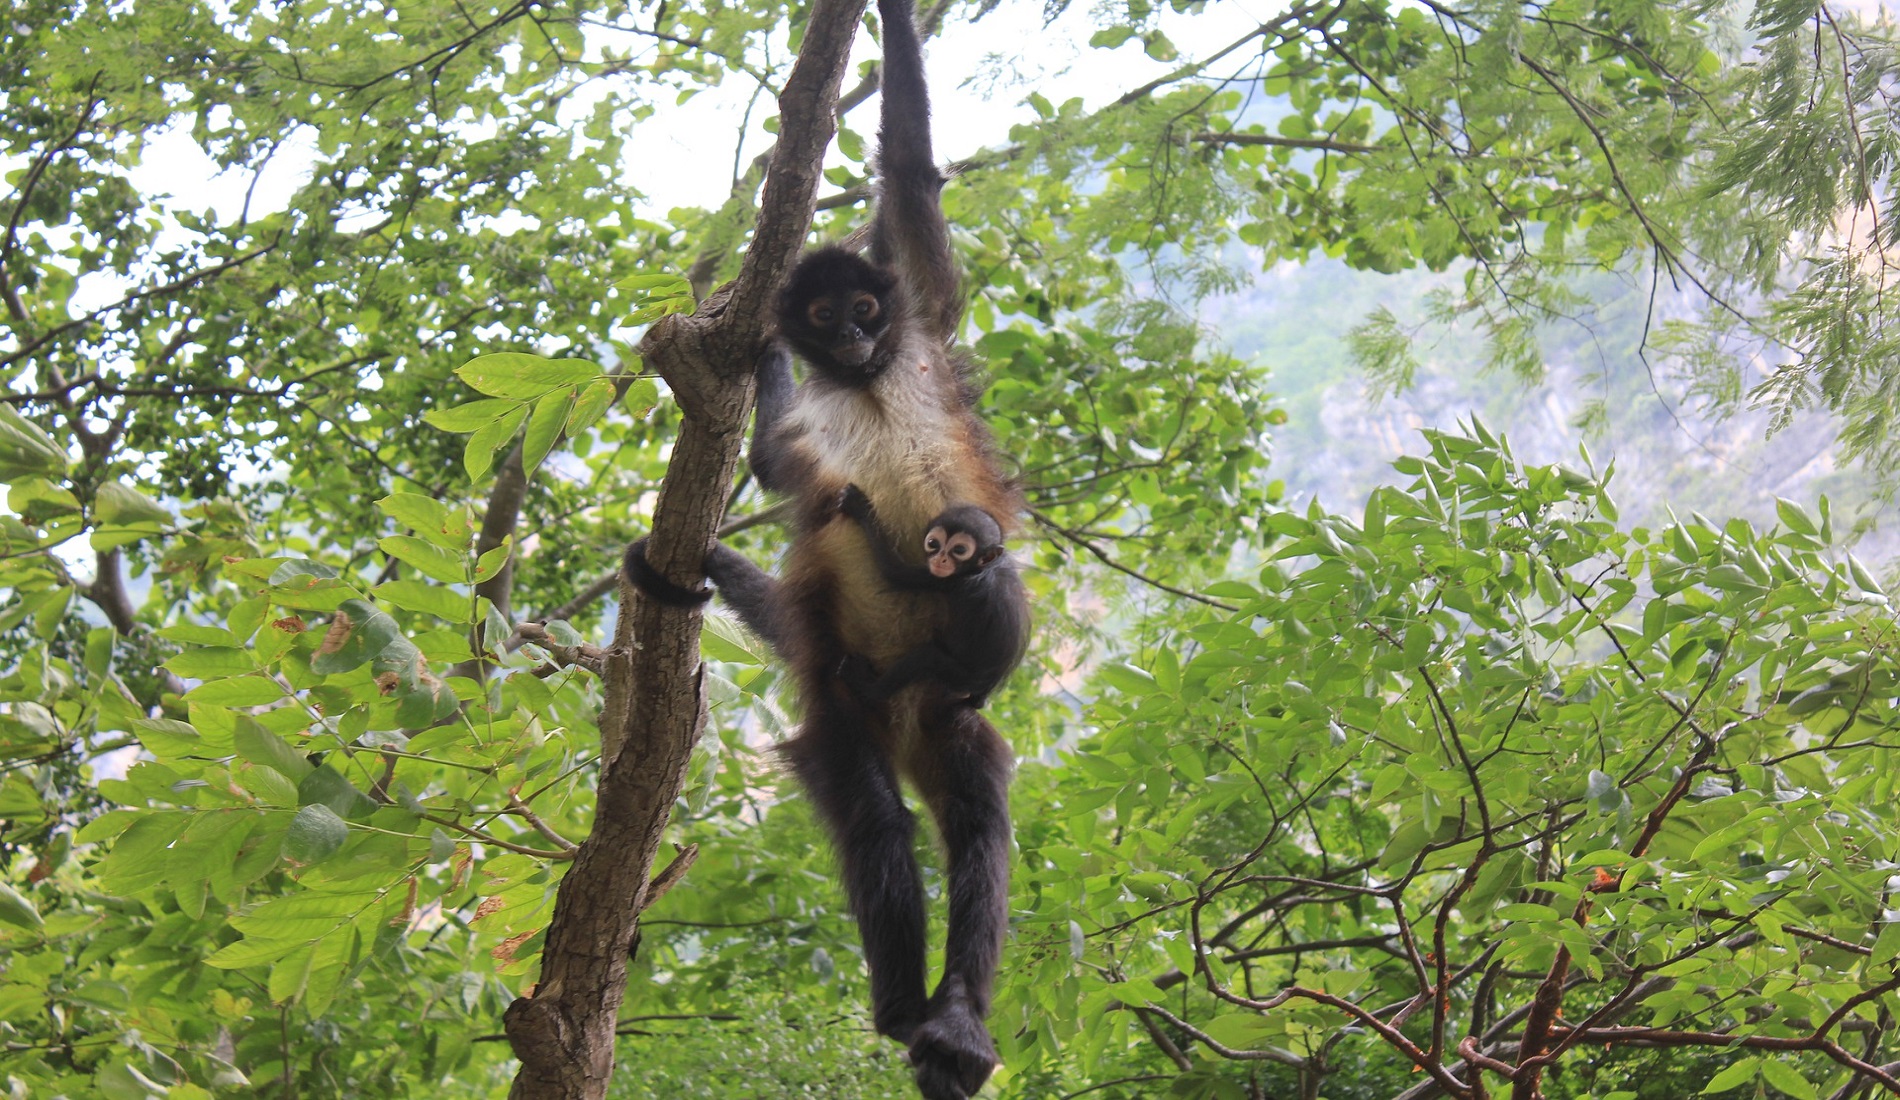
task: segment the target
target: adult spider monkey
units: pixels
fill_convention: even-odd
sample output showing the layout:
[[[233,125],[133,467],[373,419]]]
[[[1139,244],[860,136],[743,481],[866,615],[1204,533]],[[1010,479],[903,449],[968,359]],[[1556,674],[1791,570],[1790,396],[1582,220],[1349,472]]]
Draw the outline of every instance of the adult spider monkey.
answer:
[[[941,592],[894,589],[883,580],[874,539],[915,554],[931,521],[955,503],[979,507],[1009,535],[1022,500],[1000,467],[988,429],[971,411],[967,367],[949,352],[963,307],[933,153],[921,50],[909,0],[879,0],[884,43],[877,203],[867,260],[839,247],[816,249],[800,261],[779,298],[778,335],[807,361],[804,384],[793,383],[790,353],[776,341],[759,360],[757,423],[748,461],[761,486],[796,497],[798,520],[780,579],[775,581],[730,549],[715,548],[703,567],[741,617],[768,639],[793,668],[802,705],[803,725],[779,750],[806,789],[835,842],[869,966],[875,1027],[908,1046],[917,1086],[928,1100],[968,1100],[997,1063],[984,1023],[1006,924],[1010,829],[1006,794],[1013,758],[1008,745],[974,708],[933,683],[913,683],[883,702],[860,697],[838,673],[848,655],[887,668],[934,639],[945,626],[950,604]],[[926,997],[925,899],[912,845],[915,823],[898,788],[899,773],[911,782],[933,814],[947,857],[949,913],[943,976]],[[628,551],[628,577],[655,598],[696,605],[706,597],[651,570],[638,543]],[[840,493],[855,483],[874,506],[874,523],[851,522],[839,515]]]

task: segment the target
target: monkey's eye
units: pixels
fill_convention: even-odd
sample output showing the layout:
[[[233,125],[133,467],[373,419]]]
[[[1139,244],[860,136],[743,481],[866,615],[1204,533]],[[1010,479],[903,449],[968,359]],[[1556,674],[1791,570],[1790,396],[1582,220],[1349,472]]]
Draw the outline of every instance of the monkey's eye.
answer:
[[[934,554],[938,552],[942,547],[942,540],[941,535],[934,530],[926,536],[924,544],[927,553]]]
[[[860,320],[867,320],[875,317],[879,311],[877,299],[869,294],[859,296],[854,302],[852,307],[854,316]]]
[[[835,310],[827,303],[813,303],[808,309],[808,316],[814,325],[829,325],[836,317]]]
[[[967,536],[960,535],[952,539],[950,546],[950,554],[958,560],[966,560],[971,557],[975,549],[974,542]]]

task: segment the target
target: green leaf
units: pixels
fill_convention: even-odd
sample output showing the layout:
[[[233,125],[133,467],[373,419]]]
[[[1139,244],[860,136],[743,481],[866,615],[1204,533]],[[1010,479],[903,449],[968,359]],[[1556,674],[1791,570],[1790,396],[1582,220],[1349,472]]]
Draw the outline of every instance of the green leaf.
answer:
[[[82,510],[78,498],[69,490],[44,479],[35,477],[24,477],[14,480],[8,490],[8,506],[20,516],[32,523],[44,523],[78,513]]]
[[[398,625],[392,617],[366,601],[352,599],[341,604],[310,662],[312,671],[325,675],[346,672],[360,666],[396,643],[406,642]]]
[[[314,964],[315,943],[299,946],[273,964],[267,982],[267,990],[273,1003],[284,1004],[296,1001],[303,993],[309,981]]]
[[[11,403],[0,403],[0,482],[15,482],[30,476],[61,477],[67,470],[67,458],[64,448],[58,446],[46,432],[20,414]]]
[[[312,766],[303,755],[282,738],[248,715],[240,715],[237,720],[233,739],[235,751],[241,758],[256,764],[269,766],[282,775],[298,781],[311,770]]]
[[[378,598],[405,610],[424,613],[455,623],[470,622],[473,611],[473,601],[468,594],[413,579],[403,578],[376,586],[372,593]]]
[[[221,969],[233,970],[272,963],[304,945],[298,941],[280,940],[254,936],[248,936],[227,945],[206,957],[204,961],[207,965]]]
[[[1869,959],[1871,964],[1877,966],[1887,964],[1900,955],[1900,922],[1890,922],[1881,925]]]
[[[480,482],[493,467],[496,453],[512,439],[528,412],[528,406],[524,404],[518,406],[511,412],[480,428],[470,438],[464,450],[464,466],[471,480]]]
[[[169,1090],[126,1062],[111,1061],[93,1075],[92,1082],[97,1094],[105,1100],[163,1100]]]
[[[526,353],[504,352],[479,356],[454,371],[467,384],[488,396],[526,401],[535,399],[555,389],[589,384],[602,376],[599,367],[592,362],[578,359],[551,359]]]
[[[254,763],[235,771],[233,778],[242,787],[265,805],[287,809],[297,808],[301,803],[297,785],[276,768],[270,765]]]
[[[98,523],[125,526],[139,524],[161,525],[170,523],[174,518],[169,511],[136,490],[117,481],[109,481],[99,486],[94,505],[94,518]]]
[[[384,552],[410,566],[432,579],[448,583],[463,583],[467,581],[465,555],[415,537],[414,536],[384,536],[377,543]]]
[[[301,808],[291,822],[283,840],[282,852],[285,857],[299,864],[308,865],[318,863],[335,854],[349,838],[349,829],[345,821],[326,805],[312,804]]]
[[[1397,764],[1389,764],[1380,770],[1375,779],[1368,797],[1373,804],[1385,804],[1410,778],[1410,774],[1404,766]]]
[[[1856,585],[1864,591],[1878,595],[1884,595],[1883,590],[1874,576],[1856,556],[1849,552],[1846,556],[1847,564],[1851,575]]]
[[[1819,1092],[1787,1059],[1767,1058],[1760,1061],[1761,1076],[1773,1087],[1797,1100],[1819,1100]]]
[[[1781,522],[1795,532],[1806,535],[1818,535],[1819,527],[1811,515],[1799,504],[1784,498],[1776,497],[1777,515]]]
[[[1101,678],[1111,686],[1118,690],[1131,695],[1144,695],[1152,693],[1156,688],[1155,678],[1146,671],[1126,663],[1114,663],[1103,666],[1100,672]]]
[[[4,882],[0,882],[0,922],[35,931],[44,927],[44,920],[32,902]]]
[[[616,393],[615,384],[604,379],[590,384],[580,391],[569,414],[563,430],[568,437],[573,438],[578,436],[600,418],[611,405]],[[651,387],[652,380],[646,380]]]
[[[1212,1018],[1203,1025],[1202,1030],[1217,1042],[1231,1049],[1248,1050],[1268,1045],[1269,1040],[1282,1038],[1287,1034],[1284,1023],[1274,1020],[1269,1016],[1257,1013],[1230,1013]]]
[[[433,544],[453,550],[464,547],[473,531],[467,509],[459,506],[452,507],[430,497],[413,493],[393,493],[376,501],[377,507],[390,517]]]
[[[182,677],[202,679],[240,675],[254,671],[256,667],[255,658],[251,651],[239,648],[219,647],[187,649],[164,662],[164,667]]]
[[[739,627],[721,614],[706,614],[702,620],[701,649],[707,659],[757,666],[765,665],[768,661],[762,652],[754,648],[755,642]]]
[[[691,284],[684,276],[668,273],[649,273],[625,277],[611,284],[617,289],[632,290],[663,297],[672,297],[691,293]]]
[[[550,392],[536,401],[523,440],[523,468],[531,476],[559,440],[575,398],[574,389],[563,389]]]
[[[319,805],[329,809],[342,819],[363,821],[376,811],[377,803],[350,784],[343,776],[327,765],[317,765],[298,785],[297,792],[300,803],[305,806]]]
[[[522,402],[515,400],[490,398],[478,400],[448,409],[431,410],[424,415],[424,421],[439,429],[459,434],[475,431],[520,408]]]
[[[286,697],[285,688],[265,676],[243,676],[229,679],[210,681],[188,691],[183,697],[186,702],[200,706],[241,707],[263,706],[283,701]]]
[[[499,573],[506,564],[512,551],[513,535],[504,536],[502,544],[482,553],[477,561],[474,582],[479,584],[492,578]]]
[[[189,815],[181,813],[154,813],[134,821],[114,842],[101,867],[101,880],[106,889],[122,897],[137,894],[162,882],[167,869],[167,849],[183,831],[189,821]]]
[[[628,414],[637,420],[644,420],[659,403],[659,394],[656,382],[651,377],[637,377],[628,384],[622,403]]]

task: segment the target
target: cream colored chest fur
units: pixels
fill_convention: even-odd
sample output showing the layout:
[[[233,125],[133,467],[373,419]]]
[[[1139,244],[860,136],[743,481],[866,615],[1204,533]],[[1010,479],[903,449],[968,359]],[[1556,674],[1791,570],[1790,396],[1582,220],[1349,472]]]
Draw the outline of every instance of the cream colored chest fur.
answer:
[[[814,488],[827,494],[854,483],[869,497],[881,520],[906,556],[921,561],[920,541],[927,522],[951,503],[978,498],[980,472],[970,469],[972,456],[960,415],[946,407],[946,396],[928,364],[910,368],[894,367],[865,390],[806,388],[787,415],[793,443],[814,463]]]

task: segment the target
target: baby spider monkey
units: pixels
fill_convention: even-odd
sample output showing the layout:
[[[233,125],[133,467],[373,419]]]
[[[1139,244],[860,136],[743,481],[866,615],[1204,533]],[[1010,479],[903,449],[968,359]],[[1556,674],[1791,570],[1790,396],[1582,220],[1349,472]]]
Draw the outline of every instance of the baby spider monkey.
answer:
[[[1021,661],[1027,648],[1030,626],[1027,597],[1016,563],[1006,554],[1000,525],[988,512],[972,504],[952,505],[929,522],[923,542],[925,564],[913,566],[902,559],[882,534],[870,499],[853,483],[840,494],[839,510],[863,526],[883,580],[893,590],[940,593],[947,598],[942,624],[930,640],[901,655],[879,676],[865,658],[854,653],[843,658],[839,673],[858,695],[880,703],[911,683],[927,679],[939,683],[950,697],[965,699],[971,708],[980,709],[994,690]]]

